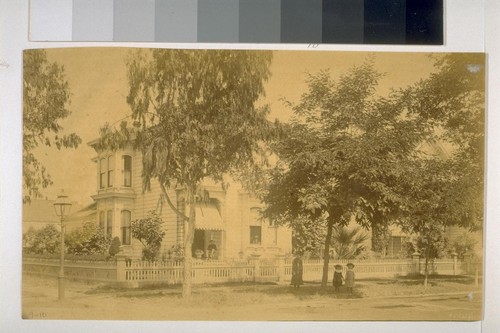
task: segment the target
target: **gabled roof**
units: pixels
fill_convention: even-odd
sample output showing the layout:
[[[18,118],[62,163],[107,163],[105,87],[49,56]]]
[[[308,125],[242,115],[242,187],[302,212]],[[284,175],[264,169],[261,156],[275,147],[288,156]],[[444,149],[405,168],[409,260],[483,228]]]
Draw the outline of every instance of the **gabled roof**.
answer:
[[[56,215],[53,203],[54,205],[55,200],[32,199],[30,203],[23,204],[23,222],[28,222],[51,223],[57,222],[61,219]],[[72,211],[77,211],[81,210],[81,205],[77,203],[73,202]]]
[[[73,219],[84,218],[88,216],[90,216],[97,213],[97,203],[95,202],[93,203],[88,205],[72,213],[68,216],[68,219]]]

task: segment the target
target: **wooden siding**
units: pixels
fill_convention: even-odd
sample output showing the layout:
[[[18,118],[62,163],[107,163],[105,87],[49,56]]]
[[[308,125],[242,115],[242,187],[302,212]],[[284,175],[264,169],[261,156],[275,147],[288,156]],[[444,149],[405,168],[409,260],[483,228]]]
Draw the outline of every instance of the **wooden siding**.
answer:
[[[162,192],[158,183],[155,179],[151,179],[151,189],[147,191],[142,191],[142,184],[143,182],[141,173],[142,167],[142,158],[141,154],[137,152],[133,157],[132,176],[132,185],[136,194],[132,216],[132,220],[144,218],[148,216],[149,212],[154,210],[160,214],[164,223],[163,228],[166,234],[163,240],[160,255],[166,254],[169,249],[177,243],[177,215],[168,205],[164,198],[162,199]],[[173,203],[177,203],[176,190],[169,189],[168,194]],[[139,257],[142,250],[142,244],[135,243],[134,246],[134,254]]]

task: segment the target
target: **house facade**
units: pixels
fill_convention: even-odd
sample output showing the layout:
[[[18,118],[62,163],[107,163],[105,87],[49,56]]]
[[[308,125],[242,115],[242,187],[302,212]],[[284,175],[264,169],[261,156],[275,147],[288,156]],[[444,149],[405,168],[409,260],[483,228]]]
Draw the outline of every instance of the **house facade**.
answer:
[[[169,258],[173,246],[183,244],[185,225],[185,221],[169,207],[159,185],[152,179],[150,191],[142,191],[142,155],[131,146],[115,151],[104,151],[97,149],[97,140],[89,143],[96,151],[96,156],[92,159],[96,167],[97,190],[93,197],[96,207],[96,222],[109,238],[119,237],[125,254],[133,258],[141,258],[143,245],[131,236],[131,221],[146,218],[151,211],[155,211],[161,216],[165,233],[160,252],[160,257]],[[262,203],[246,191],[237,182],[233,182],[225,189],[208,178],[203,185],[207,199],[196,204],[196,225],[192,250],[193,256],[197,254],[206,257],[209,243],[216,243],[215,258],[232,258],[254,256],[266,257],[291,253],[291,231],[287,228],[274,225],[269,221],[261,219],[260,213]],[[184,188],[172,186],[167,190],[168,196],[177,209],[182,212],[189,211],[184,199]]]

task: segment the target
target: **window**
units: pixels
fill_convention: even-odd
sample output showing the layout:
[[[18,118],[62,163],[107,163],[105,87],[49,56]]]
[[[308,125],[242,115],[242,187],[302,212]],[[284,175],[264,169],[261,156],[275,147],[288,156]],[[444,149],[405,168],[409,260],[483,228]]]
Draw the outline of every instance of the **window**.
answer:
[[[100,186],[101,189],[105,187],[106,187],[106,174],[108,167],[106,158],[102,158],[100,161],[100,178],[99,182]]]
[[[404,240],[403,242],[403,237],[397,236],[391,236],[389,240],[388,248],[388,252],[389,256],[396,257],[402,254]]]
[[[109,158],[108,156],[108,170],[107,175],[108,173],[107,179],[108,183],[108,187],[112,187],[114,184],[113,180],[114,176],[114,156],[110,156]]]
[[[131,212],[126,210],[121,211],[121,223],[122,243],[124,245],[130,245],[131,243]]]
[[[107,227],[106,234],[108,238],[112,238],[113,222],[113,212],[112,210],[108,210],[107,213]]]
[[[250,218],[249,222],[250,226],[250,244],[255,245],[260,245],[262,242],[262,221],[261,219],[260,208],[250,208]]]
[[[132,171],[132,157],[127,155],[123,155],[125,156],[122,156],[122,166],[123,182],[123,186],[127,187],[131,187]]]
[[[261,226],[250,226],[250,243],[254,245],[260,245],[261,243]]]
[[[112,187],[114,183],[114,157],[112,156],[108,156],[110,157],[100,159],[99,174],[99,188],[102,189],[106,187]]]
[[[99,214],[99,228],[100,232],[104,233],[105,229],[105,213],[104,211],[100,211]]]

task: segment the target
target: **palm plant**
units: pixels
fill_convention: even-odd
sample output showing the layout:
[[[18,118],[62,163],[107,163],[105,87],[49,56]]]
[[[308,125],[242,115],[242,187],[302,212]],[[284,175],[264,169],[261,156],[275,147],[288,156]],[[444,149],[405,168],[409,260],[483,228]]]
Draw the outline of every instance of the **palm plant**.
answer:
[[[334,227],[332,235],[331,243],[331,247],[333,254],[333,259],[354,259],[360,257],[367,249],[366,242],[369,238],[369,235],[363,231],[360,227],[350,228],[338,227]]]

